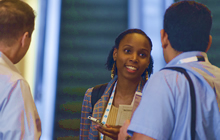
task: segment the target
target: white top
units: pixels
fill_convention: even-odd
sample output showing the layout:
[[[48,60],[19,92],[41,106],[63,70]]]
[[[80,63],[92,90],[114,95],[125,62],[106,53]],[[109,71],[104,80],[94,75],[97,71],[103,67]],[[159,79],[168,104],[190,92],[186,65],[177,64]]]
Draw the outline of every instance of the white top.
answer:
[[[39,140],[39,139],[41,135],[41,122],[32,96],[31,93],[29,86],[25,79],[21,76],[19,72],[11,61],[1,52],[0,53],[0,140]]]

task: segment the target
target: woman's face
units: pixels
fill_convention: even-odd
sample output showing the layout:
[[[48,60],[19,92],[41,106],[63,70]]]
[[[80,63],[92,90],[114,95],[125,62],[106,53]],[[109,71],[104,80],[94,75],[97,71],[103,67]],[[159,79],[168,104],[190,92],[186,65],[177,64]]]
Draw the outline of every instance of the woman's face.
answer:
[[[115,49],[113,53],[113,58],[116,62],[117,72],[118,78],[122,77],[127,79],[134,80],[140,80],[141,76],[148,66],[150,62],[150,56],[151,48],[150,44],[148,40],[144,35],[136,33],[131,33],[124,36],[124,37],[120,42],[118,49]]]

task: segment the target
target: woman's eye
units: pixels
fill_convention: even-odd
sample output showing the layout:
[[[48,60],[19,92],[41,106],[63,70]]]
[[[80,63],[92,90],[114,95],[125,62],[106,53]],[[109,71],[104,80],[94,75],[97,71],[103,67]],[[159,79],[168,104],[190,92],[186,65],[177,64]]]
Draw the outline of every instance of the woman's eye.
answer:
[[[145,57],[147,55],[143,53],[140,54],[141,57]]]
[[[127,49],[125,49],[124,52],[126,53],[130,53],[131,51]]]

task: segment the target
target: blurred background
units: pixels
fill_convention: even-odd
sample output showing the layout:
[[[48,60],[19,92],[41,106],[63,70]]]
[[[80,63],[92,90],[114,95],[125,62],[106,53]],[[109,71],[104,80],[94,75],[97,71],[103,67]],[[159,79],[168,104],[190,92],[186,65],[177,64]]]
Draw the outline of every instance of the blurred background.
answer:
[[[108,82],[110,79],[110,72],[105,67],[108,54],[114,43],[115,38],[123,31],[129,28],[139,28],[146,32],[148,36],[152,39],[153,45],[152,53],[154,61],[154,72],[156,72],[165,66],[160,41],[160,30],[162,29],[163,15],[166,8],[172,4],[175,0],[84,0],[24,0],[32,6],[36,14],[35,29],[33,33],[31,45],[27,54],[21,62],[16,65],[30,85],[33,95],[42,123],[42,133],[41,140],[78,140],[80,124],[81,106],[85,92],[88,88],[99,84]],[[212,11],[213,21],[213,25],[211,33],[213,37],[212,47],[207,53],[211,63],[220,67],[220,49],[219,45],[220,29],[220,17],[219,0],[195,0],[206,5]]]

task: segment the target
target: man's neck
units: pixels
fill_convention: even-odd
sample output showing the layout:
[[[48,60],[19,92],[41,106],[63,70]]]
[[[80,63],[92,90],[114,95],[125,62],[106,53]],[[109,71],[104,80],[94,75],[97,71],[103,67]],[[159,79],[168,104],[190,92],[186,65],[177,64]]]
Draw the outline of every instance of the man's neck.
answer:
[[[0,51],[14,64],[15,64],[17,53],[19,49],[19,46],[18,48],[17,44],[12,45],[14,46],[9,46],[5,45],[2,43],[0,43]]]
[[[178,51],[172,48],[172,46],[169,46],[169,49],[166,51],[168,51],[167,60],[166,62],[168,63],[176,57],[182,53],[184,53],[179,51]]]

